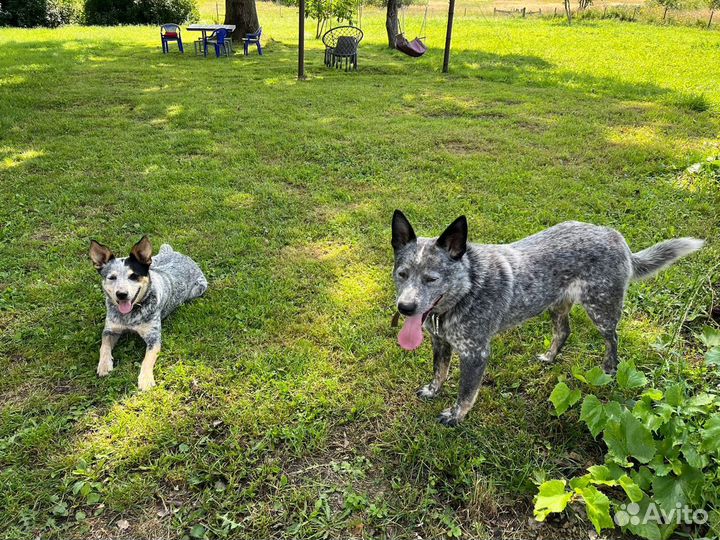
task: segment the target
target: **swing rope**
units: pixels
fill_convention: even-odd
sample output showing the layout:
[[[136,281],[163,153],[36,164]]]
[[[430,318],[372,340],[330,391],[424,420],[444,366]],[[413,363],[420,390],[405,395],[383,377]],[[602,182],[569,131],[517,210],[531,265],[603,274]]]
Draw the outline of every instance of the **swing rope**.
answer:
[[[426,27],[429,3],[429,0],[425,3],[425,9],[423,19],[421,26],[420,32],[416,39],[423,39],[425,38],[424,34]],[[402,23],[398,22],[399,29],[398,35],[404,36],[405,21],[406,5],[402,3],[401,8],[401,15]]]

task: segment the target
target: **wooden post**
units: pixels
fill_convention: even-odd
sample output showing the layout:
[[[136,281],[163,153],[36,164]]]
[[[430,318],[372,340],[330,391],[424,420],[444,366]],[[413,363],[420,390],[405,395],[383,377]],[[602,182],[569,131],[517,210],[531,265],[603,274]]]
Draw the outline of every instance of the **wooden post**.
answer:
[[[526,9],[527,8],[523,7],[521,13],[522,13],[522,17],[525,18],[526,14]]]
[[[298,80],[305,80],[304,51],[305,15],[305,0],[299,0],[299,22],[298,26],[299,28],[298,61]]]
[[[453,23],[455,4],[455,0],[449,0],[448,17],[446,33],[445,47],[444,54],[443,66],[442,73],[449,73],[449,68],[450,50],[451,44]]]

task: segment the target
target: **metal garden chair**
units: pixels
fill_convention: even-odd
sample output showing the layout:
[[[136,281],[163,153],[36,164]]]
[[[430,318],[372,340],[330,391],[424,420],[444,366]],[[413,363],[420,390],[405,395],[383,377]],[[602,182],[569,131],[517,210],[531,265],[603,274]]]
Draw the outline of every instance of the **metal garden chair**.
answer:
[[[344,60],[346,72],[351,65],[356,71],[358,67],[358,50],[359,44],[364,35],[361,29],[353,26],[340,26],[328,30],[323,36],[322,40],[325,45],[325,64],[329,67],[340,67]]]
[[[184,53],[183,43],[182,42],[180,26],[175,24],[163,24],[160,29],[160,34],[163,53],[169,53],[169,42],[177,42],[180,53]]]

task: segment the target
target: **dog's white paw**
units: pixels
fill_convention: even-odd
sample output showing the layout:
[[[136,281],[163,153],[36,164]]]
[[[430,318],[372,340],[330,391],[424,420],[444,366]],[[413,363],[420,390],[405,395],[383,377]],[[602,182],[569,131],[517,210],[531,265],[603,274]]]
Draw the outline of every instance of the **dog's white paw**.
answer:
[[[101,377],[107,376],[113,369],[113,362],[112,358],[108,359],[101,359],[98,364],[97,369],[97,375]]]
[[[432,399],[438,396],[439,391],[434,388],[432,384],[427,384],[416,391],[417,396],[422,399]]]
[[[549,363],[554,361],[554,357],[552,357],[549,353],[546,353],[542,354],[537,354],[536,359],[540,362],[545,363]]]
[[[456,427],[463,419],[459,414],[456,406],[452,406],[454,407],[448,408],[441,412],[438,418],[439,422],[447,427]]]
[[[149,390],[156,385],[153,374],[151,373],[147,374],[141,373],[138,380],[138,386],[139,390],[144,391]]]

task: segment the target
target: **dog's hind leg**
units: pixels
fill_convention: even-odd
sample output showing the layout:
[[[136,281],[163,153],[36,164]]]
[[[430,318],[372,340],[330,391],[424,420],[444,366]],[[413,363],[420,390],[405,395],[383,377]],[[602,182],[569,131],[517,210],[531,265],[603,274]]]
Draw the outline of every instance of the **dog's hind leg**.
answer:
[[[548,310],[553,324],[553,339],[549,350],[544,354],[538,355],[538,360],[545,362],[553,362],[558,354],[561,350],[570,334],[569,314],[573,304],[572,302],[563,302],[553,306]]]
[[[475,403],[478,395],[484,371],[490,355],[490,347],[489,343],[478,345],[475,349],[460,353],[460,386],[457,400],[454,406],[443,411],[438,418],[439,422],[449,427],[453,427],[462,422]]]
[[[616,372],[618,361],[617,355],[618,345],[617,327],[622,314],[624,295],[624,288],[610,290],[605,290],[600,294],[585,294],[581,300],[583,306],[605,340],[606,349],[603,367],[606,373],[612,374]]]
[[[120,336],[120,334],[111,331],[107,329],[104,329],[102,335],[102,339],[100,351],[100,356],[97,368],[97,374],[101,377],[107,376],[113,368],[113,362],[112,351]]]
[[[433,380],[428,384],[420,388],[416,393],[418,397],[425,399],[430,399],[434,398],[439,394],[442,387],[448,376],[452,351],[451,345],[441,337],[432,334],[434,374]]]

